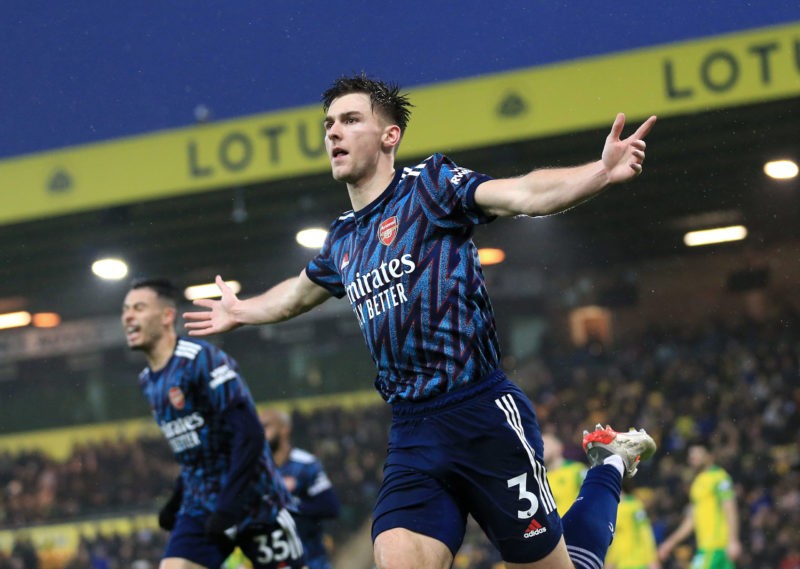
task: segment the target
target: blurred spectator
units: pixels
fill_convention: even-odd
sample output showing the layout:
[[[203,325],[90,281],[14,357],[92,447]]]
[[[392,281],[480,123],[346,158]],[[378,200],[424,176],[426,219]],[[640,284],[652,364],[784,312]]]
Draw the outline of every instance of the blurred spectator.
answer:
[[[742,553],[736,565],[753,569],[790,569],[798,565],[800,532],[800,321],[794,314],[784,314],[776,321],[757,322],[742,320],[734,325],[706,323],[696,329],[651,330],[629,343],[606,347],[603,351],[557,350],[551,341],[547,350],[514,371],[535,403],[543,429],[563,440],[565,458],[581,461],[580,431],[612,416],[616,425],[642,425],[661,446],[653,460],[642,465],[636,479],[639,490],[654,489],[645,505],[658,543],[679,525],[693,474],[686,465],[687,443],[697,436],[706,436],[713,444],[719,465],[732,475],[741,525]],[[66,463],[56,463],[40,453],[0,454],[0,526],[18,529],[34,524],[145,510],[154,513],[163,496],[156,495],[174,479],[170,453],[162,439],[146,438],[133,441],[115,441],[78,447]],[[388,438],[389,407],[381,403],[358,409],[334,407],[292,413],[294,443],[320,458],[341,500],[341,519],[329,529],[336,548],[369,518],[382,474],[382,462]],[[469,532],[454,565],[462,569],[488,568],[500,563],[496,553],[480,532]],[[135,556],[122,546],[114,548],[105,543],[108,560],[120,567],[131,567]],[[150,558],[135,536],[130,538],[139,560],[154,562],[160,553],[156,546]],[[4,569],[11,554],[0,556],[0,569]],[[114,555],[126,556],[125,562],[112,559]],[[676,566],[671,560],[664,569]]]

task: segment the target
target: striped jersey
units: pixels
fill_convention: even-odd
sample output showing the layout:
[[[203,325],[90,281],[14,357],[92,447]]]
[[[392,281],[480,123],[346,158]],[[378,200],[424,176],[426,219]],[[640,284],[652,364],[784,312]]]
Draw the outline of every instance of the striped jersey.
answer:
[[[281,474],[292,494],[299,502],[299,511],[303,512],[304,506],[309,504],[326,492],[333,492],[333,487],[319,460],[309,452],[298,448],[292,448],[285,463],[278,467]],[[327,551],[324,544],[324,533],[320,518],[304,515],[295,515],[295,520],[309,567],[328,566],[327,559]],[[335,517],[338,513],[338,500],[334,502],[335,510],[326,512],[324,517]]]
[[[215,509],[217,496],[226,483],[231,463],[232,429],[221,419],[226,410],[243,403],[256,414],[249,388],[239,373],[237,363],[224,352],[213,345],[200,340],[179,338],[172,356],[165,367],[155,372],[147,366],[139,376],[140,387],[149,403],[154,417],[180,465],[183,485],[183,498],[180,513],[195,516],[207,514]],[[279,509],[289,504],[291,499],[278,475],[267,442],[259,461],[258,473],[249,484],[245,501],[246,521],[272,522]]]
[[[425,400],[483,378],[499,367],[500,355],[493,313],[472,236],[476,225],[492,221],[474,202],[475,189],[490,177],[458,166],[442,154],[435,154],[416,166],[398,171],[388,188],[369,205],[358,211],[347,212],[334,221],[321,251],[306,267],[306,276],[335,296],[348,298],[377,368],[375,386],[387,402]]]
[[[690,498],[693,508],[697,546],[699,550],[726,549],[729,531],[722,504],[726,501],[734,498],[732,480],[725,470],[715,465],[698,474],[690,487]]]
[[[621,497],[618,509],[614,537],[605,559],[607,563],[614,565],[616,569],[647,569],[656,559],[656,550],[654,533],[643,503],[633,495],[626,494]]]

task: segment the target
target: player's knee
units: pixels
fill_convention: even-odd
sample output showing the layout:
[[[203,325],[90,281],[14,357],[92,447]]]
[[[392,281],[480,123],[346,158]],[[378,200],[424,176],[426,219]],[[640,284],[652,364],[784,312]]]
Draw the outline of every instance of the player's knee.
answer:
[[[447,546],[435,539],[401,528],[395,528],[381,533],[375,540],[374,547],[374,556],[376,567],[380,569],[415,569],[421,567],[436,569],[447,569],[451,566],[453,558]]]

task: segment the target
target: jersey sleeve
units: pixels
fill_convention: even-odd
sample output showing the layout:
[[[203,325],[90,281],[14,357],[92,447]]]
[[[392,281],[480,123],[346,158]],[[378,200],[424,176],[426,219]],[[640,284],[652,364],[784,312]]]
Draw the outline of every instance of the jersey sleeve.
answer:
[[[307,265],[305,269],[307,277],[316,284],[326,289],[329,293],[338,298],[342,298],[345,294],[345,289],[335,261],[333,258],[333,253],[337,231],[337,223],[334,222],[318,255],[311,260]]]
[[[417,176],[416,189],[425,215],[433,224],[443,228],[453,228],[463,226],[472,226],[491,222],[496,216],[487,216],[475,202],[475,191],[480,184],[493,178],[488,176],[457,165],[447,157],[440,154],[435,154],[423,163],[424,167]]]
[[[720,503],[731,499],[734,495],[732,480],[726,472],[716,483],[714,489],[716,495]]]
[[[238,364],[227,354],[215,346],[207,345],[203,350],[200,357],[195,360],[196,374],[200,380],[204,382],[206,386],[209,400],[212,406],[216,411],[221,413],[240,403],[250,401],[249,389],[239,373]]]

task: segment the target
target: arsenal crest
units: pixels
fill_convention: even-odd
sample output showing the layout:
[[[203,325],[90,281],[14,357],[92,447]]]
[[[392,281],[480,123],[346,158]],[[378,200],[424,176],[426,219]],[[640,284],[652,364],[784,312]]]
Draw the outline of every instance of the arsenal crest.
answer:
[[[184,395],[182,391],[179,387],[171,387],[168,392],[168,395],[170,402],[175,409],[179,410],[183,409],[185,404],[185,400]]]
[[[382,221],[379,227],[379,241],[386,246],[391,245],[397,236],[398,228],[398,221],[397,216],[393,216],[383,221]]]

